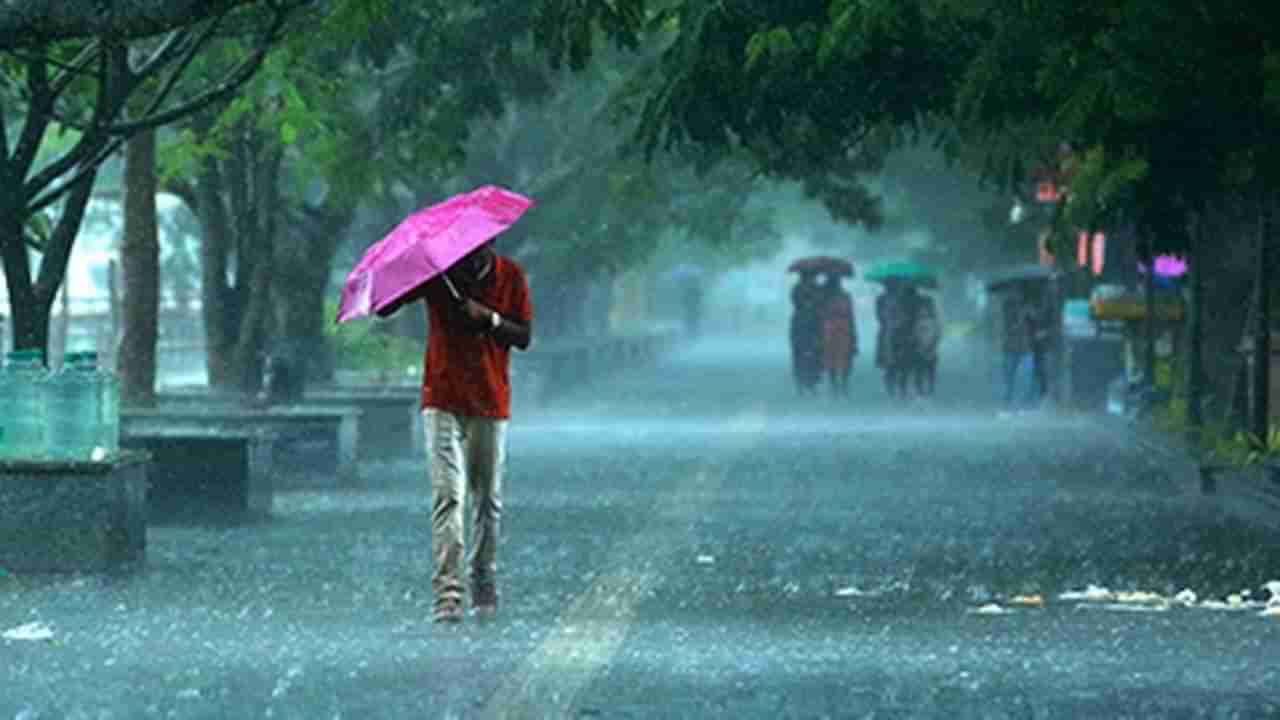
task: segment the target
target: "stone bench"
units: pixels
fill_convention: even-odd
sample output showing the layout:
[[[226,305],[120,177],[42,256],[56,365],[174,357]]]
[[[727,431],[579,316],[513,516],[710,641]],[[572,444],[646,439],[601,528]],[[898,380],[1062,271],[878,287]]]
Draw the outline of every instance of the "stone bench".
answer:
[[[334,487],[354,484],[358,478],[357,454],[361,411],[353,407],[285,406],[257,409],[230,406],[204,405],[183,407],[175,406],[152,409],[128,409],[121,412],[121,437],[160,430],[169,427],[194,428],[233,432],[253,430],[267,433],[273,438],[271,456],[274,489],[305,487]]]
[[[360,411],[357,454],[360,459],[382,459],[398,457],[414,452],[421,444],[416,433],[420,391],[417,386],[394,385],[386,386],[356,386],[322,385],[306,390],[300,407],[349,407]],[[162,407],[203,408],[228,408],[249,407],[240,396],[224,393],[216,393],[203,385],[171,389],[159,395],[158,399]]]
[[[275,437],[263,428],[222,429],[192,424],[175,424],[163,426],[132,425],[122,434],[121,445],[127,448],[146,451],[152,458],[147,495],[148,514],[152,523],[200,519],[239,519],[269,515],[272,509],[274,468],[272,458]]]
[[[0,460],[0,568],[16,573],[128,571],[145,563],[147,514],[146,491],[150,458],[145,453],[125,452],[105,462],[67,462]]]
[[[305,392],[304,405],[355,407],[360,411],[358,456],[363,459],[383,459],[401,457],[413,452],[422,444],[418,434],[419,421],[420,389],[416,386],[360,387],[322,386]]]

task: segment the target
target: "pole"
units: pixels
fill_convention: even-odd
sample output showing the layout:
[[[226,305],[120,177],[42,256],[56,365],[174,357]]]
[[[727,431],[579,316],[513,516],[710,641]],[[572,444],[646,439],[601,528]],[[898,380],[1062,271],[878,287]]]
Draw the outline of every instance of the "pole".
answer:
[[[1201,234],[1204,220],[1202,212],[1195,212],[1190,220],[1189,234],[1190,246],[1190,291],[1188,359],[1187,368],[1187,416],[1188,432],[1195,447],[1199,447],[1200,434],[1203,424],[1202,400],[1203,396],[1203,326],[1202,317],[1203,295],[1203,275]]]
[[[1144,241],[1146,258],[1147,270],[1144,287],[1145,312],[1144,335],[1144,383],[1148,392],[1152,391],[1156,384],[1156,328],[1157,324],[1155,294],[1155,263],[1154,240],[1148,232]]]
[[[1267,446],[1269,431],[1269,407],[1271,350],[1269,301],[1270,297],[1270,215],[1264,203],[1260,208],[1257,263],[1256,272],[1257,311],[1254,332],[1253,400],[1250,427],[1253,442],[1261,449]]]

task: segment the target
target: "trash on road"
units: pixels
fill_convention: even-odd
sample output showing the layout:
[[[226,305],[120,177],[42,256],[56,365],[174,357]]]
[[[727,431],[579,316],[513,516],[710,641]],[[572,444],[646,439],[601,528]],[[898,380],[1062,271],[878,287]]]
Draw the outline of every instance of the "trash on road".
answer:
[[[1264,586],[1271,596],[1266,602],[1252,599],[1252,592],[1247,589],[1228,595],[1224,600],[1210,599],[1201,600],[1195,591],[1185,589],[1170,597],[1147,591],[1114,591],[1095,585],[1089,585],[1085,590],[1064,592],[1058,596],[1059,600],[1080,602],[1082,608],[1122,611],[1138,611],[1163,612],[1176,606],[1202,610],[1231,611],[1258,610],[1271,607],[1280,607],[1280,581],[1271,581]]]
[[[0,637],[7,640],[30,641],[39,641],[52,639],[54,635],[52,628],[42,622],[36,621],[12,628],[4,632]]]
[[[995,603],[990,603],[969,611],[974,614],[987,615],[994,615],[1011,614],[1012,611]]]
[[[1089,585],[1084,591],[1071,591],[1065,592],[1059,595],[1058,599],[1065,601],[1084,601],[1101,602],[1115,600],[1115,595],[1110,590],[1096,585]]]

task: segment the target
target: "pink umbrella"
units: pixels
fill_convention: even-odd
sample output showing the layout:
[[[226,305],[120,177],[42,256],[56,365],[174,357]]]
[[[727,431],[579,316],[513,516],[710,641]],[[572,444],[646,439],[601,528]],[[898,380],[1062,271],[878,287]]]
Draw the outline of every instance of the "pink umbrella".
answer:
[[[512,225],[533,203],[531,199],[500,187],[486,185],[418,211],[406,218],[384,238],[369,248],[347,277],[343,286],[337,320],[341,322],[373,313],[389,305],[424,282],[442,273],[469,253]]]
[[[1155,267],[1156,275],[1160,277],[1173,278],[1180,277],[1186,274],[1189,264],[1187,260],[1174,255],[1165,254],[1156,256]],[[1147,268],[1145,263],[1139,263],[1139,268],[1140,272],[1145,273]]]

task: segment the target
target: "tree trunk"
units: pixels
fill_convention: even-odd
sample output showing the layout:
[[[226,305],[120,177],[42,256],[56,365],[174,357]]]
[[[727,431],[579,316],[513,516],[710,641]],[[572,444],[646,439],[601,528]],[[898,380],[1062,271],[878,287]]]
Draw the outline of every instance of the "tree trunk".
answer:
[[[3,267],[12,317],[13,349],[37,349],[44,353],[47,361],[51,311],[58,289],[63,283],[70,253],[92,190],[95,174],[91,172],[81,178],[65,199],[61,216],[47,242],[38,277],[33,279],[26,245],[25,224],[27,216],[25,208],[14,207],[11,196],[0,200],[0,261]]]
[[[352,209],[309,208],[303,210],[303,217],[287,232],[278,234],[272,283],[275,310],[274,325],[276,334],[271,352],[287,356],[303,383],[331,381],[333,376],[332,349],[325,334],[325,324],[335,321],[327,313],[326,292],[328,288],[330,272],[343,230],[349,227],[355,216]]]
[[[55,371],[61,368],[65,354],[68,348],[70,317],[70,301],[69,288],[64,284],[57,296],[56,304],[60,305],[59,312],[50,314],[50,328],[48,344],[47,364],[50,369]]]
[[[210,157],[204,160],[195,184],[196,207],[192,208],[199,219],[201,227],[202,312],[205,331],[206,361],[209,384],[216,388],[228,388],[235,385],[232,357],[236,329],[238,325],[238,308],[229,278],[228,258],[233,246],[232,230],[222,191],[223,181],[222,171],[217,159]]]
[[[1269,207],[1264,203],[1260,209],[1256,282],[1257,301],[1256,324],[1254,330],[1254,343],[1253,404],[1251,409],[1250,428],[1253,441],[1259,449],[1264,449],[1268,442],[1271,351],[1270,322],[1270,265],[1271,261],[1270,240],[1270,218]]]
[[[156,204],[157,180],[155,169],[155,133],[147,130],[127,142],[125,155],[124,234],[121,253],[124,282],[123,327],[119,362],[121,403],[136,407],[154,407],[156,400],[155,393],[159,298],[159,249]]]

